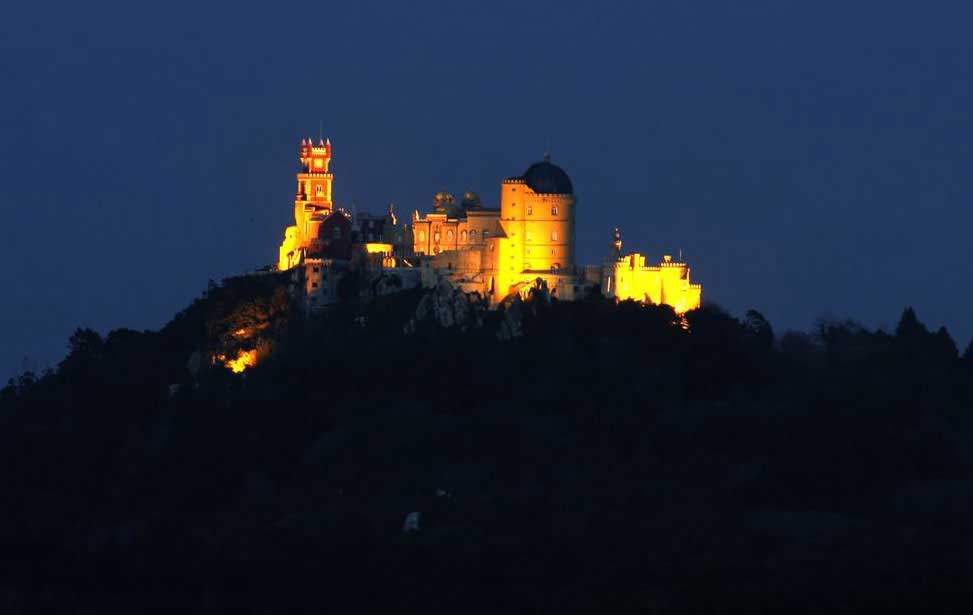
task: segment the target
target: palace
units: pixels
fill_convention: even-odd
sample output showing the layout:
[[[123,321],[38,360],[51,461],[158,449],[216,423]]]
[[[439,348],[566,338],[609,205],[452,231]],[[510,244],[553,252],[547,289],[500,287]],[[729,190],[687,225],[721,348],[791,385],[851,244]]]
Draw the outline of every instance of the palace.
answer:
[[[350,272],[370,271],[381,293],[398,289],[435,286],[443,280],[469,293],[476,293],[494,307],[512,294],[524,294],[538,285],[544,285],[553,297],[568,301],[596,293],[617,299],[671,305],[678,314],[700,306],[702,286],[690,282],[689,266],[666,255],[660,264],[648,265],[643,254],[623,254],[620,233],[615,229],[607,260],[603,264],[579,266],[575,259],[575,214],[577,202],[570,176],[547,157],[529,166],[523,174],[501,181],[499,208],[484,207],[477,195],[467,192],[458,205],[452,195],[442,192],[435,196],[432,212],[421,214],[417,209],[408,222],[400,221],[391,205],[386,215],[354,215],[332,204],[331,141],[302,140],[294,210],[295,224],[286,228],[278,256],[278,269],[300,272],[306,303],[313,310],[339,301],[339,281]]]

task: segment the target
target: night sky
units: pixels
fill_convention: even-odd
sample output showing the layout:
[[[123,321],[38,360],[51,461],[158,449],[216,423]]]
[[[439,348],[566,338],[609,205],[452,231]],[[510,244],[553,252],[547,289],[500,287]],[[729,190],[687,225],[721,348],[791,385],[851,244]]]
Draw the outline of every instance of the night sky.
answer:
[[[579,263],[602,262],[615,226],[621,227],[626,249],[657,257],[682,250],[704,295],[739,316],[753,306],[778,329],[810,329],[820,316],[851,318],[870,326],[894,327],[902,308],[912,304],[927,326],[947,326],[962,349],[973,335],[973,150],[973,35],[973,4],[966,2],[707,1],[669,0],[657,2],[306,3],[212,4],[8,2],[0,19],[0,286],[0,377],[58,363],[74,328],[159,328],[214,280],[274,262],[285,225],[291,224],[299,139],[323,132],[334,144],[335,199],[347,208],[381,213],[392,200],[404,218],[417,208],[428,210],[434,192],[475,190],[488,206],[497,206],[501,178],[519,174],[546,151],[571,175],[579,199],[577,225]]]

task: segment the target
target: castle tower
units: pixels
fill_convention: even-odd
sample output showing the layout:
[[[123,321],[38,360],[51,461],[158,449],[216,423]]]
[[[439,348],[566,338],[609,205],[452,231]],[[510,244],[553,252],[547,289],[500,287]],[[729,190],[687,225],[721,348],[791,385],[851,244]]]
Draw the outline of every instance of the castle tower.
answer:
[[[301,166],[297,176],[297,187],[294,205],[294,213],[295,225],[285,228],[285,238],[279,249],[278,269],[283,270],[291,268],[299,263],[306,248],[316,239],[321,222],[333,211],[332,190],[332,175],[329,170],[332,152],[330,140],[319,140],[317,145],[310,139],[302,139],[299,158]]]
[[[295,198],[295,220],[299,236],[304,240],[311,239],[307,225],[311,216],[317,214],[327,216],[333,210],[332,193],[332,175],[329,170],[332,152],[330,140],[324,141],[320,140],[316,146],[311,139],[302,139],[300,154],[301,169],[297,176],[297,192]]]
[[[544,160],[531,165],[522,176],[505,180],[501,186],[501,224],[509,241],[505,252],[496,262],[502,288],[506,288],[507,281],[521,278],[520,273],[529,271],[571,273],[575,266],[575,199],[572,182],[564,170],[550,162],[550,155],[545,155]]]

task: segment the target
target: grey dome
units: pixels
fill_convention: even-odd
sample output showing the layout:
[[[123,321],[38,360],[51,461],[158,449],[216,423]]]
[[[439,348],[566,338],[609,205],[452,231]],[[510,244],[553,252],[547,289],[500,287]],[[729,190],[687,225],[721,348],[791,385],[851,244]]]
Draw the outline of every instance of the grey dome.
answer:
[[[523,175],[522,179],[533,191],[539,194],[573,194],[573,185],[567,173],[563,169],[546,160],[531,165]]]

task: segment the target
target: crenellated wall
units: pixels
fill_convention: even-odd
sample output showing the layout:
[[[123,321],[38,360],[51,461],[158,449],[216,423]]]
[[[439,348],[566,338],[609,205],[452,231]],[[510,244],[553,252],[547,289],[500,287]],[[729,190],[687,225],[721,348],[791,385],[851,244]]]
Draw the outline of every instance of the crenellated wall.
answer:
[[[611,271],[606,273],[602,294],[621,300],[632,300],[672,306],[677,313],[682,313],[699,307],[701,300],[701,285],[690,283],[690,269],[686,263],[673,262],[667,254],[661,263],[652,266],[646,265],[646,257],[636,252],[619,258],[611,267]]]
[[[287,227],[279,252],[278,269],[285,270],[303,263],[312,263],[301,270],[307,282],[306,295],[314,305],[325,305],[335,297],[313,269],[321,268],[321,258],[347,266],[392,272],[401,271],[406,278],[430,287],[444,280],[469,292],[479,292],[494,306],[509,295],[530,289],[540,277],[553,297],[570,301],[598,291],[617,299],[671,305],[679,314],[700,306],[701,286],[690,282],[689,267],[666,256],[658,265],[647,265],[645,256],[637,253],[622,256],[620,232],[615,229],[608,263],[578,268],[575,259],[575,219],[576,199],[570,178],[546,156],[543,162],[532,164],[523,175],[501,181],[499,209],[483,208],[477,195],[467,194],[459,208],[450,193],[437,193],[433,212],[421,216],[416,210],[410,225],[399,225],[391,205],[387,218],[364,215],[354,219],[331,203],[330,142],[315,145],[303,140],[294,225]]]

